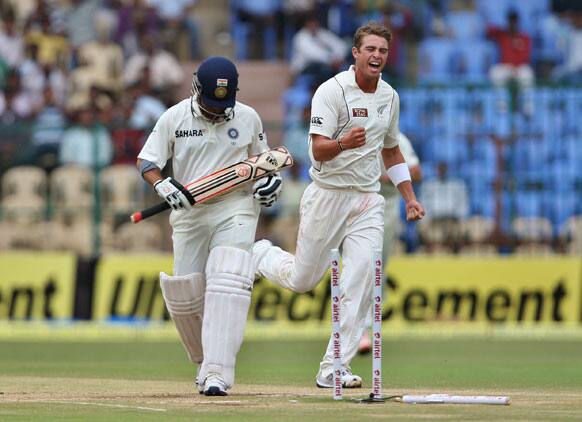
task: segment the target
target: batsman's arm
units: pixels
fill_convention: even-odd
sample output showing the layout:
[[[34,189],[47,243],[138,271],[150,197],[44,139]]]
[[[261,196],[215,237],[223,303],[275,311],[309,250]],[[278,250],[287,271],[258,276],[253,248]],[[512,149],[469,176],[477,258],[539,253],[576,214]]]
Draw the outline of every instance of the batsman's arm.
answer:
[[[138,158],[137,162],[137,166],[144,180],[153,187],[156,182],[163,180],[160,169],[157,167],[149,165],[142,160]],[[132,222],[137,223],[142,220],[164,211],[170,208],[170,205],[165,201],[145,209],[134,213],[130,217]]]
[[[139,159],[137,161],[137,166],[144,180],[153,187],[156,182],[163,179],[160,168],[154,166],[150,166],[146,167],[143,160]]]
[[[170,208],[179,209],[185,208],[190,209],[194,204],[201,203],[213,198],[242,187],[248,183],[273,174],[282,169],[293,165],[293,158],[285,147],[278,147],[246,159],[191,182],[184,186],[180,185],[174,180],[170,178],[164,180],[154,167],[151,175],[141,169],[142,174],[147,174],[149,184],[154,182],[154,187],[160,196],[164,196],[165,202],[142,211],[132,214],[131,220],[136,223],[148,217]]]

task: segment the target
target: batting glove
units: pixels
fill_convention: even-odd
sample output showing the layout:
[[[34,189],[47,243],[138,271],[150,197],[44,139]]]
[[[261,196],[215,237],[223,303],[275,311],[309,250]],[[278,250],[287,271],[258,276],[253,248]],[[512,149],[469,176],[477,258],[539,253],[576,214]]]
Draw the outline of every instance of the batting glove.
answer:
[[[253,186],[253,196],[263,207],[271,207],[277,200],[282,188],[282,178],[278,172],[258,180]]]
[[[166,179],[158,181],[154,184],[154,188],[159,196],[169,204],[172,209],[176,210],[187,209],[191,209],[194,203],[194,199],[189,191],[182,185],[171,177],[166,178]]]

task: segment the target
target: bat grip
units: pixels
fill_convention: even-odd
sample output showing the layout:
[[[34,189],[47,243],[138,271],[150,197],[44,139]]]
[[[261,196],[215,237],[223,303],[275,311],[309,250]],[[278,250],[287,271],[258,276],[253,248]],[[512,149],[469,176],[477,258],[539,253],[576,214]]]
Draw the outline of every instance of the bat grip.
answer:
[[[158,204],[138,212],[133,213],[130,217],[133,223],[137,223],[143,220],[166,210],[170,208],[170,206],[167,202],[163,202]]]

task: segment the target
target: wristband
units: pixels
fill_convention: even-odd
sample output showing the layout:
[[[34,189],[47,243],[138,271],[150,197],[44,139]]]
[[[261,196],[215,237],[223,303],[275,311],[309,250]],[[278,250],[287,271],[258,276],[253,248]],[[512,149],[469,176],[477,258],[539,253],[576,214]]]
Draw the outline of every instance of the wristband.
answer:
[[[344,151],[344,149],[341,143],[341,140],[339,139],[336,140],[338,146],[340,150],[340,151]]]
[[[401,183],[405,181],[411,181],[410,173],[408,167],[406,163],[401,163],[394,165],[387,169],[387,173],[395,187]]]

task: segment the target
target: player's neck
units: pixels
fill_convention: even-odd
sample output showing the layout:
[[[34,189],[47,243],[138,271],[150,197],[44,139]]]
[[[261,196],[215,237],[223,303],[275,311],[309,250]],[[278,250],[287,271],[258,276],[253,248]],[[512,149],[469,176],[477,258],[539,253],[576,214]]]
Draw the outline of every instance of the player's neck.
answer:
[[[367,77],[356,69],[355,73],[355,77],[356,83],[361,90],[365,93],[375,93],[379,81],[379,77]]]

